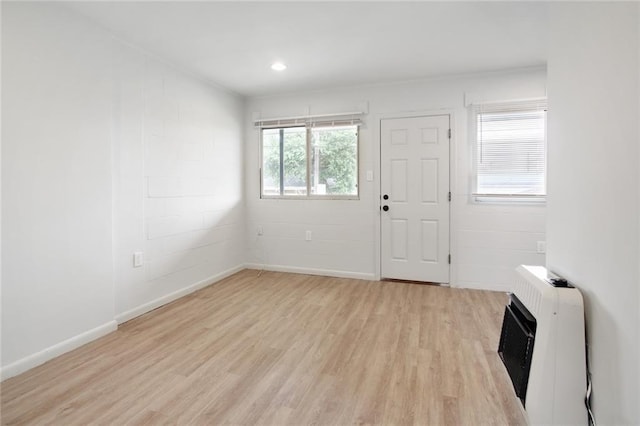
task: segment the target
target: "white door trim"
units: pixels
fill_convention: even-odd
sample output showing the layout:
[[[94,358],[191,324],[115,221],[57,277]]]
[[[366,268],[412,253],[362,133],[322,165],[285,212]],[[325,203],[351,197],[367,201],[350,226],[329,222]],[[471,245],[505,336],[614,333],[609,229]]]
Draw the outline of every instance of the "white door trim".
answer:
[[[450,250],[452,257],[450,268],[450,286],[454,288],[457,281],[456,255],[457,251],[457,234],[453,231],[457,230],[457,220],[454,212],[456,204],[455,197],[457,193],[457,149],[456,138],[458,133],[455,118],[455,109],[444,108],[440,109],[421,110],[374,114],[370,125],[375,127],[372,131],[374,169],[376,173],[374,180],[373,203],[372,207],[377,212],[374,222],[374,248],[375,280],[381,280],[381,213],[380,208],[381,202],[381,120],[386,119],[418,117],[422,116],[449,115],[452,132],[449,155],[450,161],[449,176],[450,188],[452,195],[449,212],[450,216]]]

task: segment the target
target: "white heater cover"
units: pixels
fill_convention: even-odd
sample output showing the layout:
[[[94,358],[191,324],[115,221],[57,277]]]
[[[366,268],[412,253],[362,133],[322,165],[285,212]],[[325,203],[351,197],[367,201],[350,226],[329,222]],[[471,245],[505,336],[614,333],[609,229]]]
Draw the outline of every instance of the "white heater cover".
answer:
[[[545,267],[520,265],[517,269],[518,277],[513,292],[536,319],[537,326],[525,403],[525,412],[531,425],[586,425],[588,421],[584,399],[586,391],[586,370],[584,314],[583,299],[579,289],[554,287],[547,281],[548,273]]]

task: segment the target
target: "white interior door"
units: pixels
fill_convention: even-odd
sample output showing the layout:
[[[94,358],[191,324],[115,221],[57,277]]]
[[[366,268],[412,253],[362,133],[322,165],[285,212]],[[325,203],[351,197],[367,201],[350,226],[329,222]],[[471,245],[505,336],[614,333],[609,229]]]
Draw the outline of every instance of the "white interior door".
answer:
[[[449,227],[450,223],[449,174],[450,115],[386,119],[381,120],[381,277],[386,278],[445,283],[449,283]]]

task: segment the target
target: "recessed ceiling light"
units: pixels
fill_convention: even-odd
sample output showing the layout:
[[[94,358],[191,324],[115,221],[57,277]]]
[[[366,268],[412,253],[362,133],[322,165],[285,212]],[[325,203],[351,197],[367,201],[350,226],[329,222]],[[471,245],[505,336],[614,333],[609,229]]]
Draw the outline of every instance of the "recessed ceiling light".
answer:
[[[287,67],[286,65],[280,62],[276,62],[271,65],[271,69],[277,71],[282,71],[286,69]]]

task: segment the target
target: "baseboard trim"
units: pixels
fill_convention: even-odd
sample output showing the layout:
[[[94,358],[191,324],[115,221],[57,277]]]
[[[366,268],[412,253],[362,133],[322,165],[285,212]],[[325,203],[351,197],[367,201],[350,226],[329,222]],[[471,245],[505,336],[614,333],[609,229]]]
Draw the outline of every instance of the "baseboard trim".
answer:
[[[52,359],[117,330],[118,325],[137,317],[198,290],[213,284],[246,268],[253,269],[262,269],[270,271],[295,273],[367,280],[375,280],[375,274],[324,269],[320,269],[278,265],[242,264],[202,280],[182,289],[176,291],[117,315],[115,319],[93,329],[87,331],[26,357],[6,366],[0,368],[0,381],[19,375]]]
[[[344,278],[367,280],[375,280],[375,273],[366,273],[346,271],[310,268],[279,265],[268,265],[249,263],[244,266],[249,269],[254,269],[278,272],[285,272],[302,274],[326,276]]]
[[[512,291],[512,285],[506,284],[495,283],[489,284],[485,284],[476,282],[464,281],[459,281],[456,285],[452,285],[452,287],[468,289],[501,292],[507,293]]]
[[[4,380],[18,375],[40,365],[52,359],[77,348],[117,330],[117,323],[114,319],[102,325],[82,333],[28,356],[19,360],[0,369],[0,380]]]
[[[146,303],[117,315],[115,318],[118,324],[121,324],[176,300],[180,298],[217,282],[244,269],[246,265],[242,264],[212,276],[176,291]]]

